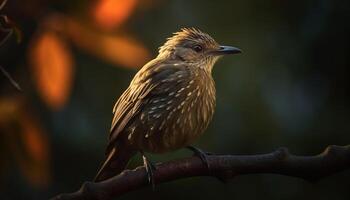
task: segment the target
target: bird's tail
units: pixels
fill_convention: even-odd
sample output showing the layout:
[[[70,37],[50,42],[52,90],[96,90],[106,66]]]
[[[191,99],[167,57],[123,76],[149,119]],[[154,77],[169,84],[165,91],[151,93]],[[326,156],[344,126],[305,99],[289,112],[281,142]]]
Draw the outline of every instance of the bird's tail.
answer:
[[[98,172],[94,179],[94,182],[99,182],[105,180],[114,176],[118,174],[123,171],[126,167],[130,159],[136,152],[134,151],[130,151],[129,149],[125,149],[116,147],[113,147],[109,152],[102,166]]]

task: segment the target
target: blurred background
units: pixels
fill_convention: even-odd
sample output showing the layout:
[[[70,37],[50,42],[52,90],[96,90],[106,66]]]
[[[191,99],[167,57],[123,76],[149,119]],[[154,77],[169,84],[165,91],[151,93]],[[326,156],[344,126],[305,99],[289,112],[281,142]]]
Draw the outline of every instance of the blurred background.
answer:
[[[348,69],[350,62],[350,2],[345,0],[315,0],[293,1],[269,0],[229,0],[225,1],[183,0],[96,0],[92,1],[46,0],[9,0],[0,11],[1,17],[0,41],[4,41],[0,48],[0,64],[21,87],[22,92],[15,88],[4,74],[0,74],[0,199],[47,199],[59,193],[76,191],[83,182],[93,178],[103,159],[114,103],[129,83],[133,76],[142,65],[157,55],[157,48],[163,44],[166,38],[183,27],[196,27],[212,35],[219,43],[236,46],[243,49],[244,53],[236,56],[227,57],[216,64],[213,75],[217,85],[217,108],[213,121],[203,137],[198,140],[197,147],[220,154],[253,154],[270,152],[281,146],[287,146],[292,153],[300,155],[314,155],[320,153],[329,144],[345,145],[350,143],[350,106]],[[149,187],[125,195],[120,199],[135,199],[147,197],[154,199],[225,199],[320,199],[350,199],[350,172],[346,171],[324,179],[314,184],[299,179],[275,175],[250,175],[240,176],[225,184],[211,177],[192,178],[159,185],[154,193]],[[149,155],[153,161],[164,161],[192,155],[187,150],[161,155]],[[130,169],[140,165],[142,160],[137,155],[130,164]],[[9,31],[13,32],[6,41]]]

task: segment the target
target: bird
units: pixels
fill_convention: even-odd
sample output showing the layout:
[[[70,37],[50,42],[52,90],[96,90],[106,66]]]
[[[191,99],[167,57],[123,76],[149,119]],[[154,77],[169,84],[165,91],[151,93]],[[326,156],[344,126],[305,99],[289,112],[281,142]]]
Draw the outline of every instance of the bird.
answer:
[[[137,153],[141,153],[148,178],[149,183],[154,184],[153,172],[157,168],[145,157],[145,152],[158,154],[173,151],[186,147],[190,149],[206,163],[206,153],[191,145],[207,128],[213,116],[216,103],[216,94],[215,83],[212,76],[212,69],[217,60],[225,55],[242,53],[241,49],[230,46],[221,46],[208,34],[196,28],[183,28],[179,31],[172,34],[159,49],[157,57],[145,64],[136,74],[128,87],[122,94],[115,104],[113,110],[113,117],[104,161],[94,180],[96,182],[104,181],[122,172],[126,167],[130,159]]]

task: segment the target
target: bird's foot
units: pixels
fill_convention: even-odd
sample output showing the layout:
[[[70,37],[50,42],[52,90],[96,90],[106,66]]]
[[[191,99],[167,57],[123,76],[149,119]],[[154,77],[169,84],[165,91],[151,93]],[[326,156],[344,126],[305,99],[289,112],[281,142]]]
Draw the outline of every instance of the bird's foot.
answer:
[[[144,154],[145,153],[141,152],[143,160],[144,165],[146,170],[148,183],[151,185],[152,185],[152,189],[155,190],[155,185],[154,174],[155,169],[156,171],[156,167],[151,161],[150,162],[147,158]]]
[[[211,153],[202,151],[202,150],[197,148],[193,146],[187,146],[187,148],[193,152],[195,156],[198,156],[207,167],[209,170],[210,168],[208,160],[208,155],[214,155]]]

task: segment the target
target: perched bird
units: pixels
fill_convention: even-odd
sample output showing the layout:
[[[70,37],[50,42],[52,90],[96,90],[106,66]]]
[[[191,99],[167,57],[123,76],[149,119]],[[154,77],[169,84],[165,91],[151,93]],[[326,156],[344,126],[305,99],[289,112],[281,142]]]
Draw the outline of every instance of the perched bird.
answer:
[[[152,172],[153,166],[145,157],[144,152],[161,153],[175,150],[180,148],[187,147],[191,149],[205,162],[205,154],[200,150],[189,145],[204,132],[212,118],[215,107],[215,85],[212,76],[212,68],[216,61],[223,55],[241,53],[240,49],[228,46],[220,46],[210,35],[193,28],[184,28],[166,40],[164,45],[160,47],[158,56],[143,66],[135,76],[128,87],[115,104],[113,111],[114,115],[110,131],[109,142],[106,152],[106,158],[101,168],[96,176],[94,181],[102,181],[115,175],[124,170],[130,158],[138,152],[142,154],[145,166],[148,173],[148,181],[153,182]]]

